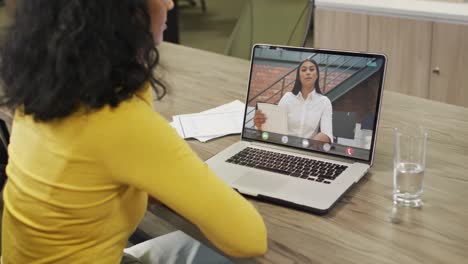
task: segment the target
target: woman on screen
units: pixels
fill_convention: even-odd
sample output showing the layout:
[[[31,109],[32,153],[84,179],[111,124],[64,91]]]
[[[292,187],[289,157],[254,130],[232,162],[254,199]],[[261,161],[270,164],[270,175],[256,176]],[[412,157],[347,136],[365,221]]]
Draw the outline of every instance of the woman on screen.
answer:
[[[159,53],[156,45],[161,43],[166,21],[166,13],[175,6],[172,0],[23,0],[17,2],[14,21],[0,50],[2,61],[0,71],[4,93],[1,103],[15,110],[9,149],[9,159],[6,171],[8,179],[3,191],[4,204],[2,230],[2,264],[23,263],[95,263],[106,264],[129,263],[229,263],[226,258],[179,231],[145,241],[124,250],[129,238],[145,215],[149,195],[155,198],[192,223],[217,247],[227,255],[242,257],[251,257],[265,254],[267,247],[266,228],[262,218],[253,205],[221,180],[192,150],[160,114],[154,111],[152,89],[156,91],[159,98],[165,94],[165,88],[154,72],[159,64]]]
[[[281,99],[278,105],[286,108],[288,115],[288,135],[304,138],[308,138],[328,143],[333,143],[332,122],[332,106],[330,101],[327,96],[322,95],[319,85],[319,68],[317,63],[312,59],[307,59],[302,61],[297,69],[296,80],[293,88],[291,92],[287,92]],[[268,117],[258,109],[254,117],[254,126],[261,130]]]

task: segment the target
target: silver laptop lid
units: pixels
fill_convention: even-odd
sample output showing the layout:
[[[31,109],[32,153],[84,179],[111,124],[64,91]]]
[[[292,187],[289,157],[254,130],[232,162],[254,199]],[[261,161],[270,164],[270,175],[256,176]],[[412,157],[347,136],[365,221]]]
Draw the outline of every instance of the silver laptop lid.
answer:
[[[386,58],[384,54],[361,53],[331,50],[291,47],[263,44],[257,44],[253,48],[246,106],[242,136],[243,140],[254,141],[273,144],[350,159],[372,164],[373,162],[386,65]]]

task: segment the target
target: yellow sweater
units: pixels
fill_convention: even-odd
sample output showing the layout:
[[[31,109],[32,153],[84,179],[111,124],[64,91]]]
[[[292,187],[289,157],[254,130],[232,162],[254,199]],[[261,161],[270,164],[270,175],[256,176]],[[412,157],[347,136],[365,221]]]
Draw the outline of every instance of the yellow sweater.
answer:
[[[14,120],[9,150],[10,157],[7,169],[8,181],[5,187],[2,238],[3,264],[44,263],[119,263],[127,240],[142,218],[146,209],[147,192],[199,227],[208,239],[229,255],[245,257],[263,254],[266,250],[266,229],[262,219],[253,206],[228,186],[209,169],[158,113],[153,111],[151,91],[147,86],[140,93],[113,109],[108,107],[89,113],[78,112],[62,120],[44,123],[34,122],[31,117],[16,113]]]

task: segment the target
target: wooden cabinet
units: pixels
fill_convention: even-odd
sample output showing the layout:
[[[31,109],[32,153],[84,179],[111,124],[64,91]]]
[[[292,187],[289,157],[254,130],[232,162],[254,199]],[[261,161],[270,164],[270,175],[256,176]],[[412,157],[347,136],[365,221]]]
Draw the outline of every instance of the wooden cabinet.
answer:
[[[368,51],[383,53],[387,55],[388,59],[386,84],[385,88],[391,90],[411,95],[428,98],[428,88],[430,75],[429,71],[431,48],[431,41],[432,35],[431,30],[432,22],[391,17],[375,16],[369,16],[369,26]]]
[[[433,26],[433,35],[431,59],[431,71],[429,91],[429,98],[431,99],[468,107],[468,26],[435,22]]]
[[[385,89],[401,92],[407,94],[468,107],[468,25],[460,25],[397,17],[378,16],[317,8],[315,18],[314,47],[329,48],[385,53],[388,57],[387,75]]]
[[[315,18],[314,43],[316,47],[335,49],[342,49],[358,51],[367,51],[368,28],[367,30],[368,19],[367,15],[341,12],[323,9],[319,9],[315,14]]]

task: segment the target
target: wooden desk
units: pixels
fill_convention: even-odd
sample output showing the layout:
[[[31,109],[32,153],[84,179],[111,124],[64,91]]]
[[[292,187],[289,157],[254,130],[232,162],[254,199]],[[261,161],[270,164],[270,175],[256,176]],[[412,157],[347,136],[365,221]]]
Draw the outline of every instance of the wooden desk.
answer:
[[[262,258],[235,262],[272,263],[466,263],[468,253],[468,109],[392,92],[385,92],[374,167],[337,205],[327,216],[318,216],[261,202],[252,201],[264,218],[267,225],[269,238],[269,252]],[[171,44],[163,44],[160,48],[163,76],[169,85],[170,94],[160,102],[156,102],[156,107],[169,121],[172,115],[202,111],[236,99],[245,100],[249,66],[247,61]],[[429,128],[428,154],[423,199],[426,205],[421,209],[392,208],[392,171],[393,139],[392,128],[405,122],[417,122]],[[237,134],[205,143],[189,140],[191,147],[205,160],[239,139]],[[204,239],[194,226],[164,207],[157,207],[152,211],[178,228],[199,239]]]

